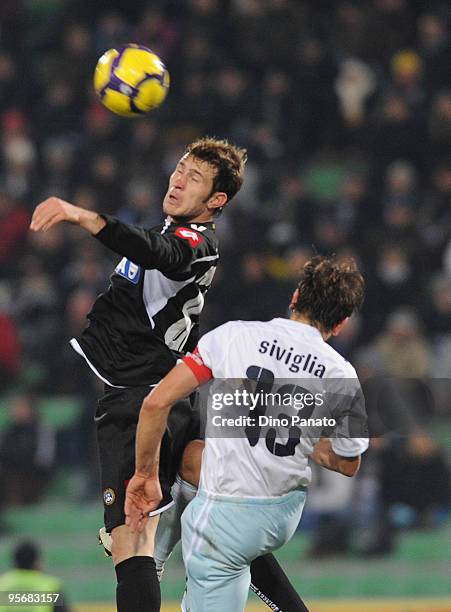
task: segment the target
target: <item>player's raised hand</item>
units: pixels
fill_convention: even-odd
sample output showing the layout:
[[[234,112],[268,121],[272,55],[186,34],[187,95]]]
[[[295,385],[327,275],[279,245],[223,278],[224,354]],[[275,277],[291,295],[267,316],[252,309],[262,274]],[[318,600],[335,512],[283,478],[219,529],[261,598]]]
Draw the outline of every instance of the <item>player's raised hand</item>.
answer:
[[[38,205],[35,209],[30,226],[30,229],[34,231],[45,231],[57,224],[64,221],[72,223],[79,223],[79,208],[63,200],[56,197],[50,197]]]
[[[124,508],[124,512],[126,517],[126,523],[130,528],[132,532],[139,532],[143,531],[148,520],[148,514],[157,508],[162,498],[162,494],[159,479],[155,478],[146,477],[135,474],[128,484],[126,491],[126,496]]]
[[[30,226],[31,231],[46,231],[61,222],[67,222],[81,226],[92,234],[97,234],[106,224],[105,219],[95,212],[78,207],[57,197],[50,197],[38,205],[35,209]]]

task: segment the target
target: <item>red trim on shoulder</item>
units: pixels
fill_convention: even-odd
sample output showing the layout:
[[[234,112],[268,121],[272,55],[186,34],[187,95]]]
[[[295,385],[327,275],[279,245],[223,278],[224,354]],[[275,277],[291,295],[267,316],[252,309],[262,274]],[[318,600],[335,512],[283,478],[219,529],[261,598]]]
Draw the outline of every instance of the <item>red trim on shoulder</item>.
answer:
[[[192,229],[185,227],[180,227],[175,230],[175,235],[183,239],[188,241],[191,247],[194,248],[200,245],[203,241],[203,237],[197,232]]]
[[[191,370],[197,379],[199,384],[203,384],[207,382],[213,378],[212,370],[205,365],[197,347],[196,347],[192,353],[188,353],[183,359],[183,361]]]

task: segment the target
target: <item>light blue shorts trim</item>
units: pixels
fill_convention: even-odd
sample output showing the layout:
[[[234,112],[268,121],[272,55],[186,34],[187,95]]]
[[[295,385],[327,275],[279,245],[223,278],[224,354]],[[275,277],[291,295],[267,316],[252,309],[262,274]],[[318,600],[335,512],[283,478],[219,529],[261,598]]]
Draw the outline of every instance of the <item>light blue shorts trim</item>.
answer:
[[[299,523],[306,498],[306,491],[297,490],[273,499],[259,498],[240,498],[212,495],[200,490],[195,498],[187,507],[182,517],[182,538],[183,554],[187,576],[186,612],[241,612],[245,608],[250,582],[250,563],[257,557],[272,551],[282,546],[291,538]]]

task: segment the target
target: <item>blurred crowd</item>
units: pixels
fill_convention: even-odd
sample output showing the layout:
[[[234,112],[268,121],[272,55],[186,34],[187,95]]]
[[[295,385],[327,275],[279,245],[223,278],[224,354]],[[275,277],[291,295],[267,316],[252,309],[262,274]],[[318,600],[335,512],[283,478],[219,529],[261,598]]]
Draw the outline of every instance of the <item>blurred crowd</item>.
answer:
[[[53,194],[84,207],[115,215],[126,222],[151,226],[162,221],[161,203],[169,174],[187,142],[203,134],[226,137],[249,150],[245,186],[218,222],[222,259],[203,314],[203,332],[231,318],[262,319],[286,315],[288,301],[304,260],[316,252],[355,257],[367,278],[367,297],[362,311],[335,342],[336,349],[356,364],[363,377],[389,375],[422,379],[449,377],[451,360],[451,8],[446,1],[374,0],[143,0],[86,2],[74,0],[1,0],[0,17],[0,388],[24,382],[40,394],[79,394],[86,407],[78,433],[88,432],[95,384],[67,347],[67,340],[83,328],[86,313],[96,295],[105,289],[116,258],[79,229],[64,225],[44,234],[30,234],[27,227],[35,204]],[[101,52],[129,41],[144,44],[159,53],[169,68],[173,84],[166,102],[158,111],[134,121],[117,117],[99,105],[92,88],[93,69]],[[442,450],[425,442],[420,452],[433,457]],[[437,406],[442,415],[449,413],[448,394]]]

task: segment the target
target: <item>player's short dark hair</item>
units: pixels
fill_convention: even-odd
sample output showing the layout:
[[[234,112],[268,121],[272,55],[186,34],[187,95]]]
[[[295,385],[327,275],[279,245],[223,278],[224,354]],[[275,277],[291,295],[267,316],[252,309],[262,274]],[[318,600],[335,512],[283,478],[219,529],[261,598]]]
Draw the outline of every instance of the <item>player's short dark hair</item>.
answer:
[[[40,551],[38,545],[33,542],[29,541],[25,541],[17,545],[13,552],[13,557],[14,567],[20,569],[34,569],[38,560],[40,556]]]
[[[212,194],[216,192],[224,192],[227,196],[227,201],[229,201],[234,197],[241,187],[244,179],[244,168],[247,158],[247,154],[246,150],[230,143],[226,140],[221,140],[210,137],[204,137],[193,142],[186,147],[185,154],[189,154],[198,159],[206,162],[216,169],[216,173],[213,182]]]
[[[353,259],[338,259],[334,257],[314,256],[304,264],[298,286],[299,290],[299,297],[294,307],[295,311],[305,316],[314,324],[327,333],[331,331],[334,327],[360,308],[363,302],[365,287],[364,279]]]

